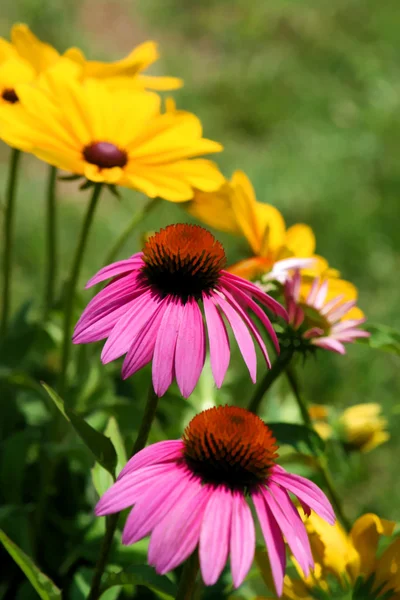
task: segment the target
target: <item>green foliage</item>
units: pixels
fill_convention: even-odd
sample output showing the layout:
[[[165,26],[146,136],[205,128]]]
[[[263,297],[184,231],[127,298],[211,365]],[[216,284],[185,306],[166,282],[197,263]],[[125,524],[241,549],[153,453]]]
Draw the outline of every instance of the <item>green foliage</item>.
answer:
[[[167,599],[176,598],[176,587],[168,577],[164,576],[160,576],[155,573],[154,569],[146,565],[135,565],[124,569],[123,571],[108,573],[103,579],[102,588],[102,593],[114,586],[129,585],[139,585],[144,586],[156,592],[159,597]]]
[[[61,592],[57,587],[46,575],[42,573],[30,558],[2,531],[0,529],[0,540],[5,548],[24,573],[42,600],[61,600]]]
[[[371,334],[369,338],[362,338],[358,341],[370,346],[372,348],[398,355],[400,355],[400,333],[393,328],[383,325],[373,325],[369,324],[366,328]]]
[[[310,454],[315,456],[324,453],[325,445],[323,441],[317,433],[317,432],[304,425],[289,423],[273,423],[267,422],[268,426],[272,431],[279,445],[287,445],[291,446],[300,453]]]

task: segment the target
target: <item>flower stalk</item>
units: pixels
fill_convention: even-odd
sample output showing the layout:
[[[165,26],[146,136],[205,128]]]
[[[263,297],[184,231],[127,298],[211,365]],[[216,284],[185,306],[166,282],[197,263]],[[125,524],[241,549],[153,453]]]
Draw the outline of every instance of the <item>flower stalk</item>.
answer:
[[[2,305],[0,327],[0,333],[3,337],[6,333],[10,307],[10,290],[12,263],[13,237],[15,202],[17,187],[17,181],[21,152],[14,148],[11,153],[7,186],[5,194],[6,198],[4,221],[4,227],[3,266],[2,277],[3,281],[2,290]]]
[[[107,563],[115,532],[117,528],[119,517],[119,513],[115,513],[106,518],[106,531],[102,543],[98,560],[96,565],[88,600],[97,600],[101,594],[101,579]],[[144,413],[137,437],[134,443],[130,456],[131,458],[137,453],[145,447],[150,431],[153,422],[155,417],[159,398],[154,392],[152,383],[150,383],[149,391]]]
[[[81,230],[72,265],[70,275],[67,282],[66,289],[66,297],[64,315],[63,341],[59,387],[59,392],[62,398],[65,394],[66,379],[69,362],[71,343],[72,323],[76,288],[80,273],[89,233],[102,188],[102,183],[96,183],[93,188],[93,191]]]
[[[47,221],[46,242],[46,267],[44,297],[44,318],[47,317],[53,305],[54,299],[54,293],[56,280],[57,264],[57,234],[56,211],[56,190],[57,170],[55,166],[50,166],[47,191],[47,212],[46,217]]]
[[[293,350],[284,350],[277,358],[270,369],[266,373],[264,377],[256,388],[254,393],[248,406],[248,410],[256,414],[258,414],[264,396],[268,390],[280,375],[288,367],[293,355]]]
[[[192,600],[196,586],[196,579],[198,574],[199,568],[199,559],[197,549],[185,562],[183,568],[176,597],[176,600]]]

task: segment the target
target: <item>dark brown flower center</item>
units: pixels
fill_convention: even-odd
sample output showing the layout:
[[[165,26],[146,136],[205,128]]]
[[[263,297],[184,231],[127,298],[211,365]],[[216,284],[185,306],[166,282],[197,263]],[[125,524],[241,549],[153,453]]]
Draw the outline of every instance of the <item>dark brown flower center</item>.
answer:
[[[145,264],[143,274],[149,283],[164,295],[177,295],[185,302],[190,298],[201,298],[202,293],[214,288],[218,281],[221,269],[225,268],[226,258],[223,247],[210,232],[197,225],[179,224],[169,226],[149,238],[143,250],[143,257]]]
[[[122,168],[126,165],[128,160],[127,153],[111,143],[107,142],[95,142],[86,146],[83,151],[83,156],[86,161],[97,166],[102,169],[109,169],[114,167],[118,167]]]
[[[13,104],[18,102],[20,100],[19,99],[14,89],[11,88],[7,88],[3,90],[2,95],[2,99],[9,103]]]
[[[277,456],[278,447],[271,431],[259,417],[243,408],[228,406],[222,406],[206,410],[194,417],[186,429],[183,437],[184,445],[184,459],[189,468],[206,482],[227,485],[234,489],[246,489],[264,481]]]

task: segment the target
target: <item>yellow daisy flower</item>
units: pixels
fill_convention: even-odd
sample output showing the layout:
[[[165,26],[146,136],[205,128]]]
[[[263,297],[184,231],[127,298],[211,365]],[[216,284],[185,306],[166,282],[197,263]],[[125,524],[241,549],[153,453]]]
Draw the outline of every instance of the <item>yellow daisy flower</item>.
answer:
[[[68,74],[69,65],[61,61],[53,68],[46,71],[35,85],[20,85],[16,87],[19,103],[0,110],[0,123],[3,139],[12,146],[32,153],[47,162],[59,168],[85,177],[91,181],[124,186],[140,190],[151,198],[158,196],[174,202],[186,201],[193,197],[194,188],[206,191],[216,190],[224,179],[214,163],[208,160],[192,157],[222,151],[222,146],[216,142],[202,138],[202,127],[198,118],[190,113],[176,112],[161,113],[161,100],[157,94],[140,90],[110,89],[101,81],[89,78],[81,82]]]
[[[20,83],[33,82],[37,76],[56,64],[62,56],[54,47],[38,39],[25,24],[17,24],[12,27],[11,34],[11,43],[0,37],[0,102],[15,104],[18,100],[15,90],[15,86]],[[71,61],[76,69],[76,74],[83,78],[92,78],[105,80],[110,87],[138,88],[142,89],[165,90],[177,89],[182,86],[182,80],[172,77],[145,76],[141,73],[159,58],[156,43],[149,41],[138,46],[127,56],[119,61],[108,63],[86,60],[84,54],[77,48],[71,48],[64,53],[63,58]]]
[[[282,600],[312,600],[316,597],[330,599],[345,591],[352,592],[352,598],[359,600],[400,600],[400,538],[395,539],[386,548],[383,553],[379,553],[378,548],[381,537],[393,535],[395,523],[380,518],[374,514],[365,514],[355,522],[349,535],[338,522],[332,527],[316,515],[312,514],[305,522],[315,562],[315,568],[306,579],[301,570],[295,562],[298,578],[285,576]],[[261,551],[256,558],[266,584],[271,588],[271,578],[267,567],[268,561]]]

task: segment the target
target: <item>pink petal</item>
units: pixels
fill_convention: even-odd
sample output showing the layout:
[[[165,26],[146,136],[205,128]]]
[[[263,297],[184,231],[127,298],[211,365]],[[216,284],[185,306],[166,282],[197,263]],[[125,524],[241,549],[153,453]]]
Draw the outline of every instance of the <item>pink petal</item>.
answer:
[[[205,332],[203,318],[196,300],[191,299],[187,301],[182,310],[182,318],[176,343],[175,358],[175,372],[178,386],[184,398],[188,398],[191,394],[197,383],[204,365],[205,359]]]
[[[203,517],[206,505],[212,493],[212,487],[203,485],[195,479],[189,482],[187,487],[175,505],[154,529],[151,535],[148,554],[148,562],[156,568],[157,573],[164,574],[173,569],[180,564],[190,556],[198,544]]]
[[[332,299],[325,304],[320,310],[321,315],[325,315],[329,313],[333,308],[339,305],[344,298],[345,297],[342,293],[340,295]]]
[[[215,294],[213,297],[221,308],[228,320],[231,326],[243,358],[248,368],[253,384],[256,380],[257,361],[254,343],[247,327],[242,319],[226,300],[219,295]]]
[[[160,303],[158,309],[144,325],[132,342],[131,348],[129,349],[124,361],[122,369],[122,378],[126,379],[150,362],[153,356],[158,332],[167,306],[167,299],[163,298]]]
[[[225,296],[228,300],[237,313],[243,320],[255,338],[262,352],[266,362],[269,368],[271,367],[270,359],[269,358],[267,349],[263,340],[257,328],[246,312],[242,307],[235,299],[231,293],[225,288],[223,292]],[[279,344],[278,346],[278,352],[279,350]]]
[[[342,355],[346,353],[345,347],[338,341],[329,337],[323,337],[321,338],[316,338],[312,340],[312,344],[327,350],[333,351]]]
[[[183,491],[190,483],[190,473],[182,468],[177,467],[174,471],[168,473],[164,476],[159,477],[156,483],[145,493],[144,493],[131,511],[126,521],[122,537],[123,544],[128,545],[135,543],[150,533],[154,528],[174,506],[179,499]]]
[[[330,323],[334,323],[340,319],[356,305],[356,301],[355,300],[342,303],[339,307],[332,310],[328,313],[326,315],[327,318]]]
[[[277,595],[281,597],[283,590],[283,583],[286,566],[286,550],[282,534],[274,517],[268,505],[265,501],[264,496],[258,491],[252,494],[253,501],[261,527],[268,553],[272,575]]]
[[[215,488],[205,510],[200,534],[199,549],[200,566],[203,579],[206,585],[212,585],[216,583],[226,563],[228,556],[230,535],[231,531],[231,518],[233,499],[232,491],[224,487],[220,486]]]
[[[328,280],[324,280],[321,285],[318,291],[317,292],[314,303],[314,308],[318,309],[322,308],[324,304],[328,290]]]
[[[296,495],[300,501],[311,508],[317,514],[331,525],[335,523],[336,519],[333,509],[327,497],[317,485],[304,477],[286,472],[282,467],[275,465],[270,476],[270,480],[276,483]]]
[[[85,287],[87,289],[105,280],[137,269],[143,266],[144,264],[142,257],[142,253],[137,253],[130,258],[113,263],[104,267],[93,276],[87,283]]]
[[[230,557],[231,569],[234,586],[236,589],[242,584],[253,562],[255,550],[255,530],[253,518],[249,507],[242,493],[234,492],[232,506],[232,519],[230,543]]]
[[[365,318],[362,318],[358,319],[348,319],[335,324],[332,329],[335,333],[339,332],[346,331],[349,329],[355,329],[360,325],[364,323],[365,323],[366,319]]]
[[[262,324],[263,324],[272,340],[278,353],[280,351],[279,344],[276,333],[269,319],[262,309],[255,303],[249,295],[245,293],[236,286],[229,284],[228,287],[229,291],[232,293],[233,297],[237,297],[246,307],[250,308],[260,320]],[[225,292],[224,288],[221,289]]]
[[[288,317],[286,310],[280,303],[264,292],[256,285],[233,274],[223,270],[221,272],[220,282],[224,284],[229,282],[235,285],[244,291],[255,297],[260,303],[268,307],[271,311],[280,316],[287,321]]]
[[[265,501],[268,505],[272,513],[294,556],[298,562],[305,575],[308,576],[310,564],[312,557],[308,541],[306,546],[304,542],[304,534],[305,528],[299,516],[300,523],[292,518],[292,515],[286,513],[284,509],[285,505],[282,494],[279,500],[266,489],[262,487],[261,492],[263,493]]]
[[[320,285],[320,281],[321,281],[319,277],[317,277],[313,280],[311,288],[307,297],[306,302],[309,306],[313,306],[318,293],[318,290]]]
[[[127,352],[133,344],[134,339],[146,323],[150,320],[152,316],[159,308],[161,298],[155,297],[153,292],[149,290],[140,295],[134,302],[133,306],[126,313],[116,324],[102,350],[101,359],[104,365],[118,358]]]
[[[109,488],[101,498],[97,504],[95,510],[96,516],[101,516],[118,512],[134,504],[144,493],[148,491],[150,485],[157,481],[158,477],[163,474],[172,471],[176,468],[174,464],[165,463],[142,468],[120,479]]]
[[[275,484],[273,483],[269,483],[268,488],[269,492],[273,495],[274,499],[279,507],[281,512],[293,529],[298,540],[295,544],[298,549],[298,554],[293,553],[303,571],[306,576],[309,574],[309,567],[314,568],[314,561],[306,529],[304,524],[298,512],[295,508],[287,492]]]
[[[230,348],[229,339],[224,321],[215,305],[214,299],[203,292],[203,303],[208,332],[210,352],[210,359],[212,372],[217,388],[221,388],[230,360]]]
[[[167,440],[152,444],[140,451],[129,460],[118,476],[118,480],[127,474],[134,471],[154,464],[158,464],[167,462],[171,462],[182,457],[182,453],[184,445],[181,439],[177,440]]]
[[[158,333],[154,350],[152,369],[152,379],[155,392],[160,398],[163,395],[171,384],[174,376],[174,363],[176,343],[183,311],[183,303],[178,299],[170,299],[164,313]]]

